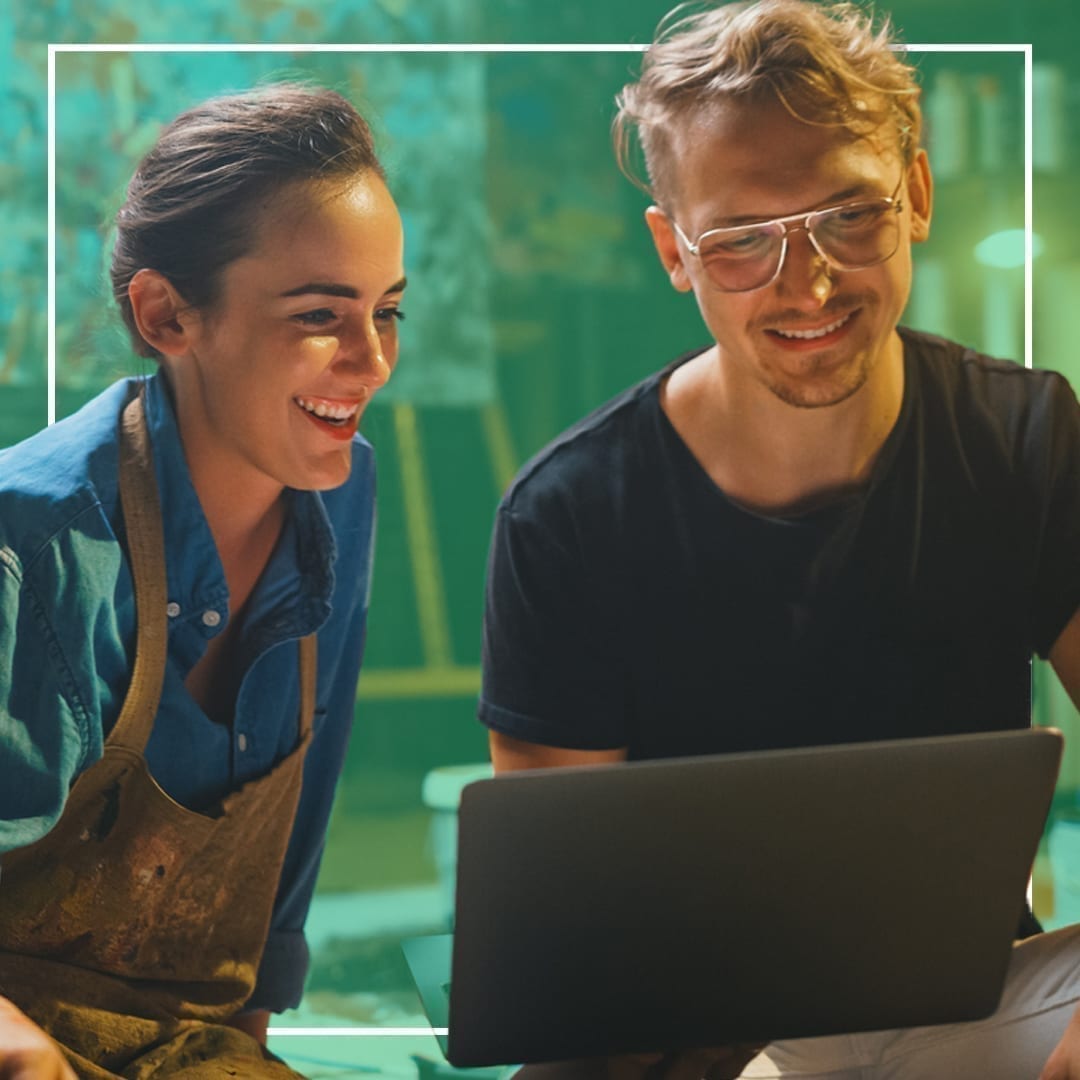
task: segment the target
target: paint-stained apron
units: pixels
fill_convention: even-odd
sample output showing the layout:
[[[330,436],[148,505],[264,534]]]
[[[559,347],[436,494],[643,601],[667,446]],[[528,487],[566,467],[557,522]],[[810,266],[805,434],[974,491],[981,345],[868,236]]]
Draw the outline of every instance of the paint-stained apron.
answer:
[[[197,813],[172,800],[151,777],[143,754],[159,704],[167,650],[166,581],[161,516],[141,397],[126,407],[121,424],[120,487],[137,608],[137,645],[131,685],[101,759],[77,778],[57,826],[38,842],[4,855],[0,869],[0,990],[62,1045],[75,1071],[85,1079],[254,1077],[281,1080],[299,1077],[247,1035],[220,1022],[241,1010],[252,990],[269,928],[274,897],[298,801],[314,709],[316,656],[314,635],[300,640],[301,711],[297,747],[268,773],[227,795],[219,806]]]

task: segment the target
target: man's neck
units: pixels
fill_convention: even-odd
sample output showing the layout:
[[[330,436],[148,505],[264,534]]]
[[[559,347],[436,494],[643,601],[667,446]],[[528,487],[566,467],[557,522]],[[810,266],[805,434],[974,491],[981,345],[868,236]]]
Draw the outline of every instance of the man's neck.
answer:
[[[754,510],[772,514],[799,513],[836,500],[864,485],[899,415],[904,391],[903,346],[895,334],[886,352],[874,366],[861,388],[837,404],[812,408],[790,405],[761,383],[726,378],[722,359],[715,347],[676,369],[661,390],[661,405],[675,429],[712,480],[731,499]]]

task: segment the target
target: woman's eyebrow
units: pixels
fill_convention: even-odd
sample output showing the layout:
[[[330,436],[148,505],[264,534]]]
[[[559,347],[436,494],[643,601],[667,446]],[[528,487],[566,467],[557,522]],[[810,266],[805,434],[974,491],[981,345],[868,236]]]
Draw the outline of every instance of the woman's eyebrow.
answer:
[[[287,290],[278,295],[282,298],[286,298],[310,294],[342,297],[356,300],[360,295],[358,290],[353,286],[341,283],[329,282],[309,282]],[[387,289],[383,295],[403,292],[407,283],[407,278],[403,277]]]
[[[309,282],[285,291],[279,295],[283,298],[312,294],[334,296],[356,299],[360,293],[352,286],[344,284],[329,282]]]

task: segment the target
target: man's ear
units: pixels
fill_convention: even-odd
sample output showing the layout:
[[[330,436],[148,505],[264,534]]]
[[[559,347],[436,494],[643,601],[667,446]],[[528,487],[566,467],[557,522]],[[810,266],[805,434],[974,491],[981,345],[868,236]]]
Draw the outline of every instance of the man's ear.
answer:
[[[645,219],[661,262],[674,288],[681,292],[691,291],[692,284],[684,266],[683,259],[671,221],[658,206],[652,205],[645,212]]]
[[[128,285],[128,295],[135,323],[143,339],[163,357],[178,356],[187,352],[190,344],[190,307],[168,279],[158,271],[144,268],[136,272]]]
[[[912,210],[911,227],[911,242],[922,242],[929,238],[933,199],[933,182],[926,151],[920,148],[908,169],[908,199]]]

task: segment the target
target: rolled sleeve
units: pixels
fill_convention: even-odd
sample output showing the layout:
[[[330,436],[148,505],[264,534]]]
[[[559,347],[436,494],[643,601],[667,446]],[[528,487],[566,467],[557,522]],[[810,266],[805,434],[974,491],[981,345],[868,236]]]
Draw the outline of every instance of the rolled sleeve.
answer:
[[[269,934],[258,972],[255,989],[246,1006],[245,1011],[265,1010],[276,1013],[295,1008],[299,1005],[303,994],[305,977],[310,961],[309,947],[303,930],[272,930]]]
[[[73,681],[64,654],[45,617],[45,608],[32,594],[23,581],[19,560],[8,547],[0,550],[0,669],[9,674],[0,681],[0,777],[0,853],[26,846],[43,837],[61,817],[69,786],[86,754],[84,727],[64,692],[64,683]],[[58,667],[68,677],[57,677]]]
[[[1053,373],[1043,373],[1045,378],[1038,404],[1041,423],[1030,425],[1024,445],[1025,459],[1039,489],[1042,512],[1039,522],[1037,560],[1031,617],[1033,648],[1040,657],[1046,658],[1061,632],[1080,607],[1080,441],[1080,405],[1073,390],[1064,378]]]
[[[490,553],[482,645],[482,687],[477,717],[489,728],[529,742],[576,749],[613,749],[627,744],[624,659],[611,649],[613,620],[618,619],[618,607],[578,543],[579,531],[564,512],[519,514],[504,506],[497,517]]]

